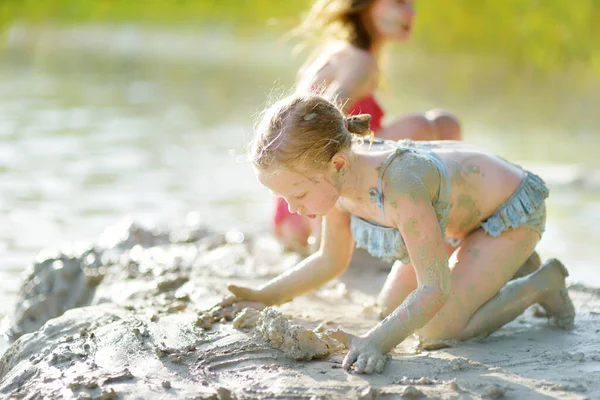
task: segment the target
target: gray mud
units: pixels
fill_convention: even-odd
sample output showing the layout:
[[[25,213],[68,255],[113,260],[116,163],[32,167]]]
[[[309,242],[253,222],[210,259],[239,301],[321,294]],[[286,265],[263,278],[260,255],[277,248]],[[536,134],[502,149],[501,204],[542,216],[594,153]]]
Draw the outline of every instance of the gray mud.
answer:
[[[25,277],[12,317],[4,322],[13,342],[0,361],[0,398],[30,399],[45,398],[102,399],[172,398],[183,399],[330,399],[421,398],[600,398],[600,346],[597,339],[600,328],[600,297],[596,290],[580,286],[569,289],[578,312],[574,331],[567,332],[550,327],[545,318],[536,317],[532,309],[485,340],[420,344],[411,337],[395,349],[382,375],[364,376],[346,372],[340,367],[345,351],[325,333],[327,329],[341,327],[357,334],[364,333],[378,321],[372,302],[386,275],[386,267],[376,268],[359,252],[348,272],[338,280],[309,295],[275,308],[246,303],[241,307],[212,307],[227,294],[226,284],[257,285],[293,265],[297,259],[294,255],[282,254],[270,238],[236,232],[216,233],[200,226],[184,226],[172,231],[148,231],[129,222],[116,227],[92,246],[41,253]]]

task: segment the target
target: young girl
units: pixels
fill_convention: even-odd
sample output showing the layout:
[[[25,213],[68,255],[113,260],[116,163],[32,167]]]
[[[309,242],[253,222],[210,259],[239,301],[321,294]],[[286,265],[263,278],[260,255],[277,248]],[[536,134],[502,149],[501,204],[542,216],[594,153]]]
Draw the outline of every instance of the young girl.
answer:
[[[302,24],[294,32],[315,40],[320,44],[299,71],[297,89],[301,92],[317,92],[327,98],[344,102],[343,111],[351,115],[366,113],[371,115],[371,127],[378,137],[393,140],[405,139],[422,140],[460,140],[460,125],[453,115],[440,110],[433,110],[424,114],[416,113],[405,116],[384,127],[382,123],[384,112],[373,95],[379,80],[378,57],[385,43],[408,40],[412,31],[415,14],[413,0],[317,0]],[[310,235],[318,239],[320,231],[319,218],[311,221],[301,216],[290,214],[285,199],[277,198],[273,223],[275,235],[286,248],[298,251],[305,251]]]
[[[251,156],[260,183],[288,201],[291,211],[312,218],[324,216],[324,229],[320,249],[295,267],[256,289],[230,286],[235,301],[250,300],[272,305],[281,303],[312,290],[341,275],[347,268],[354,247],[366,248],[372,255],[396,261],[380,293],[379,301],[387,317],[363,336],[337,333],[350,350],[343,362],[344,368],[366,373],[383,370],[386,353],[414,332],[425,339],[464,339],[490,334],[515,318],[531,305],[539,303],[559,327],[570,328],[574,321],[574,308],[565,286],[566,268],[556,260],[549,261],[531,275],[511,280],[533,251],[544,231],[546,215],[545,205],[548,189],[539,177],[491,154],[460,142],[423,142],[356,139],[369,131],[367,115],[346,118],[335,105],[321,96],[297,94],[277,102],[265,111],[258,126]],[[447,240],[458,246],[450,260],[446,248]]]

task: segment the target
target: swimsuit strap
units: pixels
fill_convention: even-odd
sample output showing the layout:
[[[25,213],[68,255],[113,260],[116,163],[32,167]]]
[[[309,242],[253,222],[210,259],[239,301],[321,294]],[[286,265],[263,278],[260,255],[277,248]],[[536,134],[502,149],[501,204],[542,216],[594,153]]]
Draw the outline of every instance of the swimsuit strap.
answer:
[[[385,218],[384,206],[383,197],[383,178],[384,174],[388,167],[395,158],[399,155],[407,151],[412,150],[407,148],[397,147],[395,151],[380,165],[379,170],[378,183],[378,187],[369,189],[368,193],[371,200],[371,202],[376,202],[377,206],[381,211],[384,218]]]

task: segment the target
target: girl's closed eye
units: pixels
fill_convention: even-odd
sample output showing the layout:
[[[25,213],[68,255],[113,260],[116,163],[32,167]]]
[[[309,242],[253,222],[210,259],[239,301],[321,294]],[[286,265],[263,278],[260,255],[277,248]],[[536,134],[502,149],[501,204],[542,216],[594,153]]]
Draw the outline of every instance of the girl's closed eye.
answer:
[[[293,198],[297,200],[299,200],[305,197],[307,193],[305,192],[300,195],[294,195]]]

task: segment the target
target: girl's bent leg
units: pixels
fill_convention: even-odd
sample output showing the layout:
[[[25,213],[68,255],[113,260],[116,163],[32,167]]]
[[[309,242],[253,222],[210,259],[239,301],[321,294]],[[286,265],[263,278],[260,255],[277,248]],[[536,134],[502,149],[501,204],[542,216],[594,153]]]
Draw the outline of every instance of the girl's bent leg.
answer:
[[[434,123],[428,119],[424,114],[414,114],[408,115],[392,123],[379,131],[378,131],[377,136],[383,139],[392,140],[410,139],[415,141],[432,140],[436,140],[437,136],[437,129]]]
[[[441,310],[418,334],[426,339],[467,339],[474,336],[491,333],[518,316],[528,307],[539,302],[553,315],[563,320],[563,327],[573,323],[573,306],[566,294],[564,268],[558,268],[555,263],[550,263],[535,273],[508,283],[532,252],[539,239],[539,235],[525,226],[505,232],[497,238],[491,237],[481,230],[472,233],[462,244],[455,255],[455,262],[452,268],[452,287],[450,296]]]
[[[417,284],[416,275],[412,264],[403,264],[397,261],[393,266],[387,278],[379,295],[377,302],[382,307],[381,316],[383,318],[390,314],[394,309],[398,307],[411,292],[417,288]],[[534,251],[518,270],[511,279],[519,278],[530,274],[538,270],[542,264],[539,255]],[[457,248],[454,247],[448,243],[447,248],[448,255],[451,263],[455,262],[453,255]]]
[[[538,270],[541,266],[541,260],[539,255],[535,250],[519,269],[512,278],[513,279],[520,278],[531,274]]]
[[[435,109],[428,111],[425,115],[426,117],[435,127],[437,135],[436,139],[431,140],[461,140],[461,128],[458,119],[452,114],[443,110]]]
[[[381,308],[381,317],[383,318],[388,315],[398,307],[410,293],[414,291],[417,287],[416,273],[412,264],[403,264],[399,261],[396,261],[393,265],[380,293],[377,301]]]
[[[431,110],[424,114],[416,113],[408,115],[394,122],[377,133],[377,136],[384,139],[393,140],[409,139],[417,141],[446,140],[461,140],[461,128],[458,119],[450,113],[440,110]]]
[[[276,238],[286,251],[291,251],[306,255],[309,251],[308,240],[310,233],[310,228],[308,218],[297,215],[294,215],[293,218],[289,218],[276,225],[274,229],[274,235]]]
[[[569,275],[566,269],[557,259],[550,259],[539,270],[530,275],[508,283],[498,294],[478,310],[458,338],[464,340],[477,336],[488,335],[519,316],[526,308],[534,304],[539,303],[544,307],[548,315],[552,317],[556,326],[566,329],[572,328],[574,317],[574,308],[565,285],[565,277]]]

